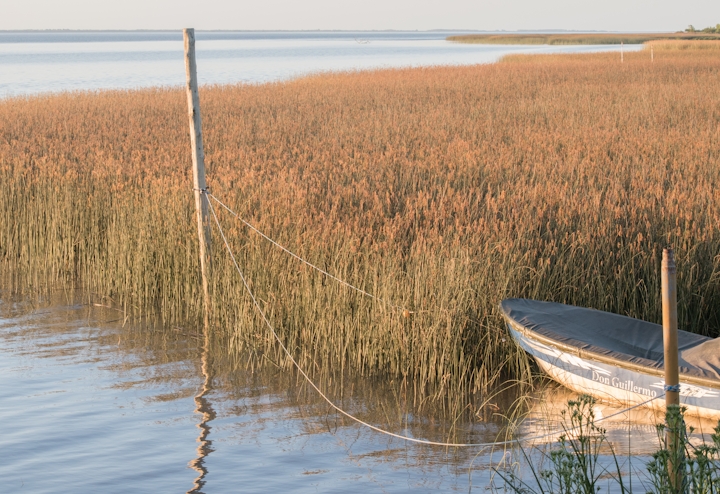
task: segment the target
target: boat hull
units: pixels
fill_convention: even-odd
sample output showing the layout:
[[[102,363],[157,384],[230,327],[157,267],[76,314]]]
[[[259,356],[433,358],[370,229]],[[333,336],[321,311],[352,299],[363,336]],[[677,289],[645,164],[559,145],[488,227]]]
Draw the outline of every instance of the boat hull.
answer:
[[[653,409],[664,409],[664,378],[656,372],[645,372],[596,360],[579,352],[574,353],[536,337],[532,332],[508,319],[508,328],[515,341],[530,355],[535,359],[541,369],[553,379],[576,392],[590,395],[601,401],[617,403],[626,406],[641,404]],[[686,382],[681,379],[680,396],[681,405],[687,408],[686,414],[701,418],[720,419],[720,389]]]

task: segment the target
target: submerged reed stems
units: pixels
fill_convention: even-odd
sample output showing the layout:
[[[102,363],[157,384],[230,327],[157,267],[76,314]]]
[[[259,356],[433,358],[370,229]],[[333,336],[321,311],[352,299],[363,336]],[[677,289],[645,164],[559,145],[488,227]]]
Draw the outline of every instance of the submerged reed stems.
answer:
[[[445,403],[450,412],[465,409],[472,395],[509,378],[528,383],[531,369],[526,358],[507,337],[496,305],[506,296],[538,298],[587,306],[656,321],[660,319],[660,247],[674,244],[678,258],[679,327],[715,336],[720,326],[720,205],[715,197],[720,181],[720,60],[713,50],[672,50],[656,44],[654,64],[644,53],[628,53],[622,66],[613,54],[517,57],[489,66],[410,69],[316,76],[278,84],[201,88],[208,182],[213,193],[257,227],[309,261],[388,302],[414,312],[411,317],[322,277],[258,237],[228,215],[220,215],[235,254],[270,320],[289,349],[311,375],[359,375],[397,378],[414,404]],[[199,324],[202,308],[184,96],[181,90],[159,89],[15,98],[0,102],[0,269],[8,286],[23,290],[61,284],[110,297],[115,305],[141,317],[152,314],[171,324]],[[211,264],[212,328],[229,352],[248,356],[249,365],[291,366],[260,322],[226,253],[216,245]]]

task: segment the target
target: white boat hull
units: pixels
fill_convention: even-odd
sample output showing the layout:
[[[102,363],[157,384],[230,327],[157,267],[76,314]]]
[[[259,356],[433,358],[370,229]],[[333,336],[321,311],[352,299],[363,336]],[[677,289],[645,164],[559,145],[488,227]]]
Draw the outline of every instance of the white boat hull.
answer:
[[[521,347],[536,360],[540,368],[556,381],[578,393],[590,395],[601,401],[616,403],[626,407],[638,404],[660,410],[665,408],[664,391],[664,379],[656,373],[646,373],[601,362],[565,351],[548,343],[541,342],[534,338],[531,332],[509,320],[508,327],[511,334]],[[720,389],[683,382],[681,377],[680,395],[681,405],[687,408],[686,414],[703,418],[720,419]]]

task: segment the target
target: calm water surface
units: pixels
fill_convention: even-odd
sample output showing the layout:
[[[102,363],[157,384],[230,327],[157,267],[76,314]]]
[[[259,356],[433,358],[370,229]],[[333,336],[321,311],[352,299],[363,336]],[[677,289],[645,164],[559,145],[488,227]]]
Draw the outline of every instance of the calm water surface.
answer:
[[[520,457],[518,448],[452,449],[415,445],[373,432],[337,415],[296,377],[276,370],[256,374],[212,359],[198,333],[177,328],[158,330],[134,327],[116,310],[71,302],[34,304],[4,299],[0,304],[0,421],[5,425],[0,444],[3,453],[0,469],[4,492],[198,492],[211,493],[240,492],[486,492],[493,483],[493,466],[509,465]],[[398,433],[435,441],[489,442],[505,435],[503,410],[492,409],[477,422],[457,424],[456,435],[449,434],[452,423],[429,416],[413,416],[398,397],[397,389],[360,380],[346,384],[345,398],[334,398],[338,404],[371,423]],[[654,419],[638,412],[603,423],[625,470],[637,472],[635,482],[640,481],[648,453],[657,449]],[[522,439],[558,429],[559,411],[572,395],[559,389],[542,395],[515,434]],[[618,409],[600,405],[597,416],[607,416]],[[524,444],[547,449],[548,439]]]
[[[198,32],[196,45],[198,64],[198,77],[201,84],[259,83],[289,79],[312,73],[380,68],[441,65],[463,65],[494,62],[510,53],[544,53],[604,51],[620,49],[613,46],[549,46],[475,45],[446,42],[445,38],[458,32]],[[155,86],[179,86],[185,83],[182,34],[178,32],[0,32],[0,97],[75,90],[124,89]]]
[[[86,305],[68,304],[39,307],[5,301],[0,306],[0,420],[5,426],[0,445],[4,452],[0,472],[6,492],[286,492],[433,492],[466,491],[476,482],[488,482],[488,461],[473,458],[477,451],[456,451],[410,445],[344,421],[290,376],[280,373],[254,374],[241,369],[220,375],[219,366],[208,360],[197,334],[174,330],[154,331],[123,326],[122,313]],[[379,425],[399,415],[393,399],[375,394],[371,386],[359,385],[343,406]],[[390,427],[393,431],[442,441],[449,424],[405,417]],[[464,429],[460,438],[477,442],[494,440],[501,426],[496,421]]]

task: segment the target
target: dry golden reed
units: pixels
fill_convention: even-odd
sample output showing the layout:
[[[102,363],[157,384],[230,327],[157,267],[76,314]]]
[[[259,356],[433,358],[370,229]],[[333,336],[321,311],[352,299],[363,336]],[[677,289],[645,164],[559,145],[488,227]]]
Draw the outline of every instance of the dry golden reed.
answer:
[[[312,262],[395,305],[416,312],[411,317],[322,277],[259,238],[226,214],[219,214],[239,261],[270,320],[301,364],[335,390],[349,374],[398,379],[415,404],[443,403],[458,411],[473,394],[505,379],[529,379],[528,361],[507,338],[497,307],[503,297],[529,297],[587,306],[656,321],[660,319],[660,252],[668,244],[676,249],[681,328],[716,336],[720,327],[720,58],[715,50],[673,49],[657,43],[652,63],[648,51],[619,54],[516,56],[494,65],[393,70],[313,76],[286,83],[202,88],[201,97],[208,177],[212,192],[269,235]],[[173,325],[199,325],[202,312],[185,96],[179,89],[157,89],[18,98],[0,102],[0,262],[8,284],[16,288],[71,285],[106,297],[137,315],[156,314]],[[214,335],[235,355],[250,355],[250,365],[270,362],[288,369],[289,363],[257,316],[215,232],[211,275]]]
[[[681,50],[689,50],[693,51],[702,50],[709,50],[720,51],[720,43],[698,40],[656,40],[645,43],[644,49],[654,48],[666,51]],[[720,35],[718,35],[718,39],[720,39]]]

